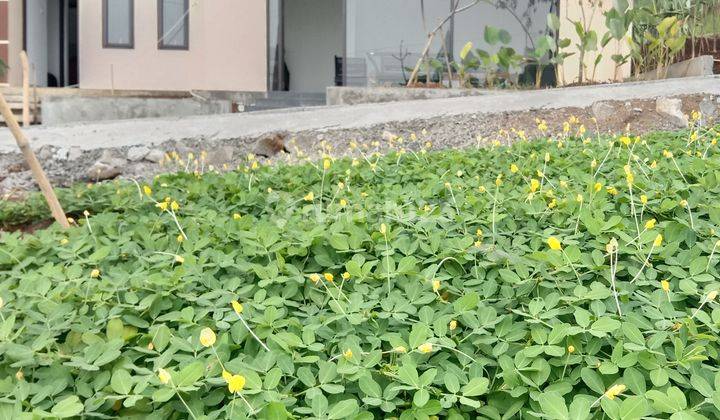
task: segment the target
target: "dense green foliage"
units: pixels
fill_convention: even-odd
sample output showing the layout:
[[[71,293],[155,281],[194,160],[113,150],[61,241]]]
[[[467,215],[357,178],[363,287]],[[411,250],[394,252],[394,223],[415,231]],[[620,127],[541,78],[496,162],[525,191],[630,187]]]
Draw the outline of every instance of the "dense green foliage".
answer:
[[[635,419],[645,417],[683,419],[720,418],[718,271],[716,245],[720,232],[720,157],[711,132],[652,135],[644,139],[560,138],[471,151],[405,153],[296,166],[263,167],[245,172],[167,175],[155,179],[149,196],[131,182],[77,188],[64,193],[79,214],[78,225],[64,232],[55,226],[28,236],[6,232],[0,239],[0,323],[0,418],[64,417],[207,418],[245,417],[252,407],[258,418],[377,419],[395,416],[405,419],[448,418]],[[246,380],[241,391],[229,391],[220,365]],[[5,203],[0,210],[9,219],[32,211],[21,204]],[[218,339],[199,341],[202,328],[212,328]],[[242,320],[232,309],[234,299],[243,305]]]

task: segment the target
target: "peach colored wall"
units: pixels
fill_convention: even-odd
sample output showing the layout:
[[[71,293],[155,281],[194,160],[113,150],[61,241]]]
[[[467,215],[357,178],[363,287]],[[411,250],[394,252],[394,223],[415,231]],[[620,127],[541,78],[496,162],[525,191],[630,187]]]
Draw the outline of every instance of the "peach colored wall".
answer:
[[[81,88],[111,88],[111,65],[113,76],[113,88],[118,89],[166,90],[208,90],[265,91],[267,87],[266,30],[266,0],[190,0],[189,29],[189,50],[158,50],[157,0],[134,0],[135,44],[134,49],[102,49],[102,0],[79,0],[79,76]]]
[[[613,7],[613,1],[607,0],[560,0],[560,38],[570,38],[572,43],[565,51],[574,52],[572,56],[566,58],[564,64],[561,68],[561,75],[564,79],[565,85],[578,82],[579,56],[577,46],[578,38],[572,21],[581,21],[583,8],[588,22],[592,22],[589,27],[597,32],[599,51],[592,51],[585,54],[585,81],[605,82],[618,81],[630,76],[631,67],[629,62],[618,68],[617,73],[615,63],[610,57],[614,54],[628,54],[629,48],[625,40],[621,41],[611,40],[603,50],[600,46],[600,41],[608,30],[605,24],[605,17],[603,13]],[[599,52],[603,55],[602,59],[598,65],[593,78],[593,72],[594,62]]]

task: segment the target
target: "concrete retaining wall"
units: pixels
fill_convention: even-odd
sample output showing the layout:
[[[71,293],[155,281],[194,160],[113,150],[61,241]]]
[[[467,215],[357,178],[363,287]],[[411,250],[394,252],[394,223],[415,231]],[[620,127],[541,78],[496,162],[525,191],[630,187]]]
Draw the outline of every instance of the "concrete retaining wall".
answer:
[[[710,54],[701,56],[686,60],[670,65],[667,69],[667,75],[664,77],[665,71],[662,67],[660,70],[660,78],[673,78],[692,77],[713,75],[713,70],[714,58]],[[637,76],[639,80],[654,80],[658,79],[658,71],[654,70]]]
[[[42,98],[42,125],[56,125],[75,122],[146,118],[171,117],[182,117],[196,115],[231,113],[231,100],[205,100],[190,98],[151,98],[115,97],[47,96]]]
[[[498,92],[481,89],[436,89],[416,88],[394,87],[337,87],[333,86],[326,89],[326,97],[327,105],[353,105],[367,103],[376,103],[402,101],[424,99],[435,99],[484,95]]]

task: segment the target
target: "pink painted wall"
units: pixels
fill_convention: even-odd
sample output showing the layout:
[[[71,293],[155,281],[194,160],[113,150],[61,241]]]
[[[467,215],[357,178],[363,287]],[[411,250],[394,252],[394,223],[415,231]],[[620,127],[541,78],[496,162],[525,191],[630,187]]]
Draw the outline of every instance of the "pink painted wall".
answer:
[[[189,29],[189,50],[158,50],[157,0],[134,0],[135,44],[133,49],[102,48],[102,0],[79,0],[79,76],[81,88],[111,89],[111,64],[114,89],[171,90],[192,90],[265,91],[267,86],[266,29],[266,0],[190,0]]]

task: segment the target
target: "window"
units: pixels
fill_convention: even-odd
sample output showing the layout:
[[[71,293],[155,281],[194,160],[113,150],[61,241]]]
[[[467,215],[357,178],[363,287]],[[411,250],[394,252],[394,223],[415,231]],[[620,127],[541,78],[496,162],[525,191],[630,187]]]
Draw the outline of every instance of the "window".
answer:
[[[180,49],[185,50],[189,48],[189,0],[158,0],[158,48],[163,49]]]
[[[103,0],[102,6],[103,18],[103,48],[134,48],[134,0]]]

